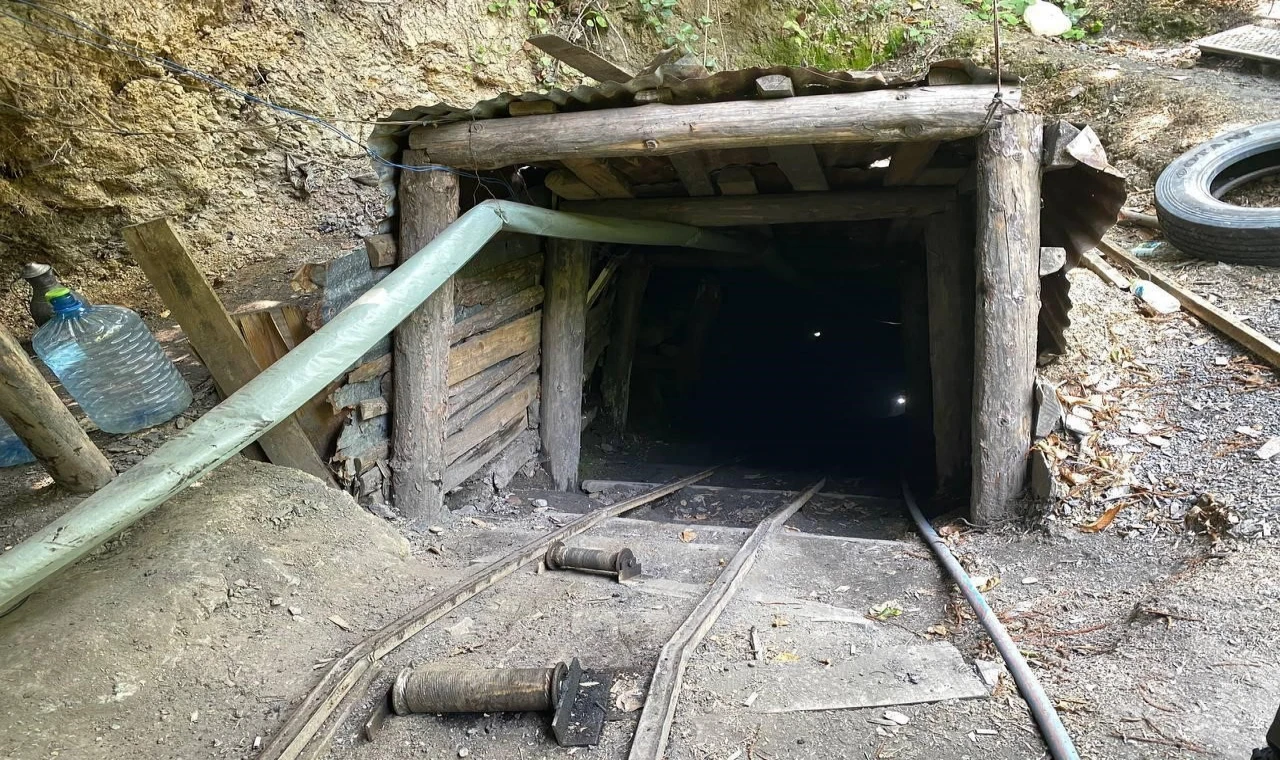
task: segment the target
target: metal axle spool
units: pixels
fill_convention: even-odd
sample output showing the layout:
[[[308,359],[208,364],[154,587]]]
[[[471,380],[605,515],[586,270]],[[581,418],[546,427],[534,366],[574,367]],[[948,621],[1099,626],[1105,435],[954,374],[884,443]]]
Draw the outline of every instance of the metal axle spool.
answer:
[[[391,693],[392,708],[397,715],[418,713],[515,712],[554,710],[559,700],[560,690],[569,668],[564,662],[550,668],[514,668],[479,670],[456,670],[433,664],[401,671],[394,683]]]
[[[545,556],[545,562],[548,568],[554,570],[574,570],[614,575],[619,582],[638,576],[642,567],[628,547],[615,552],[566,546],[563,542],[557,541],[551,545]]]

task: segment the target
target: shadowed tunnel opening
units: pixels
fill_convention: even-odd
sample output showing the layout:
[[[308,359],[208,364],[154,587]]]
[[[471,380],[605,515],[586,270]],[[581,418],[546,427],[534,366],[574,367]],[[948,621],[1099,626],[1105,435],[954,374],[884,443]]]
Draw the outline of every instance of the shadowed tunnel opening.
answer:
[[[930,425],[927,344],[922,251],[912,247],[851,252],[855,226],[798,225],[776,234],[777,257],[741,267],[655,266],[644,296],[633,370],[629,430],[643,438],[694,449],[709,461],[736,460],[749,467],[789,470],[820,470],[835,475],[895,479],[912,452],[927,452]],[[921,331],[912,335],[913,316]],[[923,371],[924,385],[912,382]],[[931,470],[930,456],[920,462]]]

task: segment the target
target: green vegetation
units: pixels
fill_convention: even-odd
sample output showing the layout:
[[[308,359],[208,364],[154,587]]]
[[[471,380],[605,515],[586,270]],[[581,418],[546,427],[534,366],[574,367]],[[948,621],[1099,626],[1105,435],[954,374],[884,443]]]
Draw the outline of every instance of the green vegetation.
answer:
[[[704,65],[708,68],[716,68],[716,58],[706,56],[706,52],[710,45],[717,44],[718,40],[708,35],[714,20],[705,14],[691,21],[678,16],[678,0],[639,0],[640,20],[647,27],[667,46],[678,46],[683,54],[696,53],[700,42],[702,48]]]
[[[1011,28],[1024,24],[1023,15],[1026,9],[1038,0],[965,0],[965,3],[973,8],[972,17],[985,21],[991,21],[993,12],[998,15],[1001,25]],[[1081,39],[1087,34],[1095,34],[1102,31],[1102,21],[1095,18],[1087,18],[1091,12],[1087,5],[1087,0],[1054,0],[1072,23],[1071,29],[1061,35],[1063,38],[1076,40]]]
[[[863,70],[893,58],[911,46],[924,42],[935,34],[932,20],[915,15],[924,8],[919,2],[904,3],[899,0],[812,0],[800,11],[782,22],[780,33],[757,46],[755,53],[769,63],[796,66],[809,66],[832,70]]]

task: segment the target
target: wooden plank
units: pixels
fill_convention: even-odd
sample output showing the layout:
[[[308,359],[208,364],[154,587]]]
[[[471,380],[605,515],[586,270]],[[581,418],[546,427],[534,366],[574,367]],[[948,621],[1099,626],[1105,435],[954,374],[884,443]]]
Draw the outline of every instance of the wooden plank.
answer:
[[[794,97],[795,93],[792,80],[788,76],[775,74],[760,77],[755,80],[756,93],[758,97],[765,99],[787,98]]]
[[[770,156],[786,176],[795,192],[824,192],[830,189],[823,167],[812,145],[792,145],[790,146],[774,146],[769,149]]]
[[[586,305],[588,309],[593,307],[610,283],[622,261],[622,256],[611,256],[607,260],[588,291]]]
[[[451,277],[397,327],[394,334],[393,415],[391,430],[392,495],[396,506],[414,528],[440,521],[447,516],[444,495],[446,409],[448,397],[447,371],[451,357],[450,338],[454,317],[455,286]],[[402,264],[447,228],[459,215],[460,199],[458,175],[445,171],[404,172],[401,176],[398,198],[400,209],[399,258]],[[421,152],[406,151],[402,162],[413,167],[433,162]]]
[[[499,432],[482,442],[473,449],[462,456],[446,470],[445,483],[446,491],[452,491],[483,468],[487,464],[495,458],[522,433],[527,429],[528,416],[527,412],[514,418]]]
[[[694,651],[714,625],[748,575],[763,545],[776,532],[825,485],[825,479],[813,485],[787,505],[774,512],[755,529],[729,561],[694,609],[661,650],[634,735],[627,760],[661,760],[665,755],[668,737],[674,718],[685,671]]]
[[[553,543],[567,540],[583,533],[607,519],[629,512],[708,477],[715,471],[711,468],[611,506],[601,508],[575,519],[553,532],[533,539],[501,558],[480,568],[437,592],[426,601],[364,638],[329,666],[320,680],[294,709],[259,755],[260,760],[294,760],[304,751],[339,704],[360,680],[368,667],[450,612],[520,569],[540,561]]]
[[[544,185],[557,196],[566,200],[593,200],[601,198],[592,188],[567,169],[558,169],[549,173],[544,179]]]
[[[455,344],[493,328],[515,317],[520,316],[540,305],[544,298],[544,288],[540,285],[534,285],[497,301],[471,316],[454,323],[450,340]]]
[[[674,105],[651,104],[642,108],[593,110],[509,119],[462,121],[444,125],[417,127],[410,134],[410,147],[428,151],[436,162],[460,168],[495,169],[522,163],[538,163],[565,159],[668,155],[700,150],[803,144],[855,142],[888,143],[962,139],[976,136],[1020,104],[1020,89],[1006,86],[1002,104],[991,114],[995,85],[963,85],[937,88],[895,89],[777,99]]]
[[[558,490],[577,490],[581,432],[583,375],[586,329],[586,306],[592,244],[580,241],[553,239],[548,241],[544,279],[547,291],[542,328],[542,372],[544,383],[540,411],[541,416],[540,433],[548,470]]]
[[[167,219],[159,219],[124,228],[123,235],[127,246],[207,367],[224,397],[229,396],[259,374],[260,370],[237,327],[189,254],[187,246]],[[302,470],[332,485],[332,477],[297,418],[291,416],[261,436],[257,441],[273,463]]]
[[[1105,282],[1123,290],[1128,290],[1130,283],[1129,279],[1119,272],[1095,252],[1087,251],[1082,254],[1081,263]]]
[[[530,37],[527,41],[545,52],[552,57],[583,73],[601,82],[614,82],[625,83],[634,78],[632,74],[585,48],[572,43],[557,35],[543,34]]]
[[[264,370],[291,350],[271,310],[238,314],[234,318],[240,329],[249,350],[259,367]],[[343,421],[341,416],[335,415],[328,399],[341,383],[335,381],[299,408],[294,417],[303,428],[320,458],[328,459]],[[282,321],[291,326],[290,338],[296,339],[296,333],[305,328],[305,324],[299,324],[301,310],[294,308],[292,317],[282,313]]]
[[[542,249],[542,237],[520,233],[500,232],[481,248],[458,272],[455,277],[461,279],[473,278],[514,261],[539,253]]]
[[[695,152],[677,153],[668,156],[670,161],[687,193],[693,197],[711,196],[715,195],[715,187],[711,181],[706,163],[702,154]]]
[[[1190,312],[1275,368],[1280,371],[1280,344],[1269,338],[1159,271],[1148,266],[1121,248],[1104,239],[1098,243],[1098,249],[1115,262],[1129,267],[1140,277],[1148,280],[1170,293]]]
[[[542,253],[537,253],[502,264],[494,268],[465,276],[455,276],[455,304],[460,307],[467,307],[492,303],[536,284],[540,281],[544,263]]]
[[[541,332],[542,312],[535,312],[524,317],[511,321],[489,332],[476,336],[452,348],[448,357],[448,385],[453,386],[507,358],[524,353],[537,346]]]
[[[937,140],[928,142],[906,143],[899,144],[895,149],[884,179],[885,186],[900,186],[914,184],[930,163],[940,144]]]
[[[754,178],[749,168],[742,166],[730,166],[720,169],[715,176],[715,181],[722,195],[730,196],[753,195],[757,193],[757,186]]]
[[[518,371],[502,378],[482,395],[471,403],[450,414],[448,422],[448,435],[454,435],[484,411],[510,394],[537,370],[539,355],[534,353],[532,362],[524,363]]]
[[[658,220],[710,227],[739,226],[743,225],[857,221],[927,215],[944,210],[955,196],[954,190],[941,188],[910,187],[871,191],[856,191],[697,198],[674,198],[565,202],[560,206],[563,211],[636,219]]]
[[[986,525],[1013,517],[1010,502],[1024,490],[1027,468],[1026,456],[1031,444],[1033,386],[1035,377],[1039,291],[1040,206],[1042,131],[1039,115],[1013,114],[979,140],[977,187],[977,233],[974,384],[971,498],[971,521]]]
[[[389,405],[386,399],[382,397],[364,400],[358,403],[357,407],[359,414],[361,420],[369,420],[387,414],[389,410]]]
[[[632,257],[625,262],[620,272],[616,296],[608,350],[605,355],[605,363],[601,386],[603,400],[616,431],[621,432],[625,430],[629,408],[631,374],[635,356],[635,347],[640,325],[640,313],[651,269],[647,261],[640,257]]]
[[[0,415],[58,486],[76,493],[90,493],[103,487],[114,478],[115,472],[111,464],[93,443],[17,341],[4,326],[0,324]]]
[[[974,242],[972,233],[958,205],[929,218],[925,228],[926,267],[928,282],[928,328],[933,406],[934,455],[938,495],[963,498],[969,492],[969,463],[971,452],[971,419],[973,403],[974,315]]]
[[[628,198],[635,197],[627,178],[603,160],[585,159],[563,159],[564,166],[601,198]]]
[[[487,409],[478,414],[457,432],[446,439],[446,462],[451,464],[472,448],[499,430],[518,415],[522,417],[530,403],[538,396],[539,381],[536,376],[527,376],[516,388]]]
[[[379,268],[393,266],[397,263],[397,244],[394,235],[385,233],[364,237],[364,243],[371,268]]]
[[[347,382],[353,384],[367,381],[385,374],[391,370],[392,360],[392,354],[385,354],[356,367],[347,374]]]
[[[508,378],[521,377],[537,369],[540,365],[540,352],[536,346],[532,350],[520,355],[503,360],[470,378],[450,387],[449,415],[451,417],[487,394],[495,387],[505,382]]]

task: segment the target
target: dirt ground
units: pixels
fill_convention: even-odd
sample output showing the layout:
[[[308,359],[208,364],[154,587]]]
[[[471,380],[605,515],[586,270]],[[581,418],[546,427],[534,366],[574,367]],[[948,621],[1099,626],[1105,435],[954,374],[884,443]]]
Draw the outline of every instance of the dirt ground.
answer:
[[[1073,273],[1072,351],[1043,371],[1093,432],[1056,435],[1046,446],[1066,495],[1028,508],[1028,519],[982,532],[948,520],[950,542],[972,573],[989,579],[988,599],[1030,659],[1085,758],[1241,758],[1260,743],[1280,696],[1280,492],[1277,460],[1259,460],[1256,449],[1280,432],[1276,375],[1188,315],[1146,317],[1132,297],[1081,269]],[[475,566],[617,494],[563,496],[536,479],[493,501],[467,501],[441,533],[405,534],[307,477],[238,458],[81,563],[0,621],[0,754],[9,757],[255,757],[255,740],[269,736],[333,656]],[[299,261],[324,260],[372,230],[383,209],[365,157],[340,140],[300,123],[265,126],[244,104],[176,86],[146,68],[113,73],[91,55],[74,69],[80,99],[65,102],[66,82],[38,80],[17,105],[75,125],[61,132],[22,119],[3,122],[19,152],[8,156],[0,196],[8,221],[2,265],[48,254],[93,297],[160,313],[117,240],[120,224],[174,212],[232,305],[282,291]],[[899,706],[906,725],[883,726],[884,707],[805,713],[763,713],[742,705],[753,691],[766,704],[792,676],[814,677],[913,646],[955,646],[966,665],[995,657],[988,640],[903,519],[890,484],[842,483],[839,490],[875,498],[818,499],[800,513],[693,660],[670,751],[673,758],[1018,758],[1044,755],[1026,709],[1005,676],[990,697]],[[479,667],[543,665],[575,655],[619,678],[603,745],[574,756],[622,758],[635,720],[634,701],[661,646],[753,524],[782,500],[768,495],[689,490],[584,535],[581,545],[636,548],[648,578],[628,587],[592,577],[524,571],[464,606],[388,657],[379,685],[410,664],[441,660]],[[362,118],[438,98],[464,102],[537,82],[538,63],[519,46],[528,29],[470,2],[433,8],[368,2],[305,18],[297,4],[202,5],[189,17],[102,1],[91,15],[157,46],[186,45],[211,71],[258,83],[273,97]],[[1219,131],[1276,117],[1276,79],[1235,61],[1200,59],[1187,41],[1237,19],[1238,3],[1138,0],[1104,4],[1109,31],[1076,44],[1009,36],[1006,61],[1027,77],[1033,109],[1093,125],[1132,189],[1130,206],[1150,211],[1153,182],[1168,160]],[[355,739],[356,708],[334,738],[331,756],[527,759],[567,756],[550,739],[544,715],[397,718],[373,745]],[[1197,291],[1280,340],[1280,276],[1273,270],[1194,261],[1166,249],[1150,261]],[[35,467],[0,472],[0,539],[10,547],[74,504]],[[990,44],[955,3],[939,3],[939,37],[915,53],[991,55]],[[635,469],[627,454],[590,441],[585,463],[591,477],[666,481],[678,468]],[[122,439],[93,434],[118,468],[129,467],[172,433],[167,427]],[[758,488],[799,488],[813,473],[726,472],[713,483]],[[752,624],[763,630],[773,659],[754,666],[744,637]],[[1276,205],[1275,182],[1244,189],[1235,203]],[[0,302],[7,324],[25,326],[20,285]],[[206,376],[188,360],[198,399],[189,417],[214,403]],[[46,49],[28,73],[7,72],[6,81],[57,71],[61,61]],[[451,16],[483,20],[463,41],[444,33]],[[901,603],[902,616],[869,621],[869,609],[886,601]],[[1152,234],[1123,227],[1114,238],[1132,248]],[[616,58],[636,64],[644,49],[633,40]],[[740,8],[716,8],[734,33]],[[250,21],[272,31],[255,39]]]

